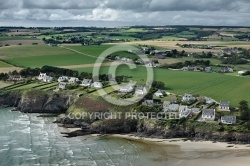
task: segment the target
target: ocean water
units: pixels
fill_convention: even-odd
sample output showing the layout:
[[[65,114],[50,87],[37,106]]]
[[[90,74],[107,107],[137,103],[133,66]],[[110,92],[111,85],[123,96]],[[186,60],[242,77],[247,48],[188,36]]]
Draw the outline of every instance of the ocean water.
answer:
[[[97,137],[87,136],[83,137],[67,138],[61,134],[57,125],[52,123],[56,119],[51,117],[37,117],[38,114],[26,114],[19,112],[13,112],[8,109],[0,109],[0,166],[7,166],[24,165],[22,166],[35,165],[39,166],[46,165],[65,166],[69,165],[96,166],[114,166],[119,165],[123,166],[158,165],[166,165],[168,164],[174,151],[178,152],[178,147],[172,146],[164,147],[166,146],[153,145],[138,141],[139,142],[124,139],[101,137]]]

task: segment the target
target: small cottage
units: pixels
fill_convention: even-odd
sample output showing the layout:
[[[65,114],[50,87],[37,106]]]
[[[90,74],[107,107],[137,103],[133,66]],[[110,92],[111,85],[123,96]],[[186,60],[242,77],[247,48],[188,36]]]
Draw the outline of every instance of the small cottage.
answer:
[[[100,89],[103,88],[103,84],[100,82],[96,82],[92,83],[91,87],[96,89]]]
[[[207,121],[214,121],[215,119],[215,109],[203,109],[202,112],[202,120]]]
[[[219,106],[219,110],[224,111],[230,111],[229,101],[223,101],[221,102],[220,102]]]
[[[236,116],[222,116],[221,119],[221,123],[224,124],[235,124],[236,122]]]
[[[90,79],[83,79],[82,83],[79,85],[85,87],[90,87],[92,82],[92,80]]]

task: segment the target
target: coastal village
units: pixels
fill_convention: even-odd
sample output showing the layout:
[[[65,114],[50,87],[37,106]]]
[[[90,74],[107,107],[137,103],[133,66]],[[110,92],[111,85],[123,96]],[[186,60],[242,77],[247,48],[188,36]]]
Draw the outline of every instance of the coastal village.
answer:
[[[217,119],[219,123],[230,125],[236,124],[236,116],[231,112],[230,107],[230,101],[215,101],[214,99],[204,96],[196,96],[192,94],[187,93],[182,96],[173,94],[164,90],[159,89],[153,93],[153,100],[142,99],[141,105],[149,107],[157,107],[161,109],[160,112],[164,114],[173,115],[177,119],[185,118],[190,119],[194,118],[198,121],[211,123]],[[75,77],[62,76],[57,79],[58,85],[56,90],[66,90],[68,85],[77,84],[82,87],[95,89],[98,90],[104,87],[103,83],[98,81],[93,81],[93,79],[86,79],[80,80]],[[140,86],[125,84],[121,88],[113,92],[119,94],[129,94],[133,96],[145,96],[148,92],[148,88],[145,86]],[[49,83],[53,81],[53,77],[48,76],[46,73],[40,73],[37,79],[43,82]],[[223,116],[220,114],[225,114]]]

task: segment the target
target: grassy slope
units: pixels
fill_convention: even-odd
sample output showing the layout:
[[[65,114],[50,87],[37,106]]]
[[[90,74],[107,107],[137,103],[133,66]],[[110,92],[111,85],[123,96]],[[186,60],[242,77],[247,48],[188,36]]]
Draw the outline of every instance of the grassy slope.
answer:
[[[190,93],[205,95],[213,98],[218,101],[222,100],[226,100],[230,101],[232,105],[237,106],[240,100],[244,99],[249,101],[250,97],[250,93],[247,91],[250,87],[250,83],[249,85],[250,77],[245,77],[247,78],[233,76],[214,73],[189,72],[177,71],[173,71],[162,69],[155,69],[154,72],[155,76],[154,80],[163,81],[166,85],[166,89],[171,92],[179,94]],[[139,67],[135,70],[130,70],[125,66],[120,66],[115,74],[120,75],[126,75],[133,76],[133,80],[139,81],[146,78],[145,73],[145,67]],[[101,73],[108,73],[108,67],[101,67]],[[85,68],[83,69],[77,69],[80,71],[92,72],[92,68]]]

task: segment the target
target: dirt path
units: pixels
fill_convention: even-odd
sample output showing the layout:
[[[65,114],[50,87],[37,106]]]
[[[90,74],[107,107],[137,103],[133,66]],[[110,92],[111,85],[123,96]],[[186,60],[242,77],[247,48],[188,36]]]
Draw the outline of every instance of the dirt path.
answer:
[[[0,73],[6,73],[11,72],[15,70],[18,71],[22,70],[22,68],[18,67],[2,67],[4,68],[0,68]]]

